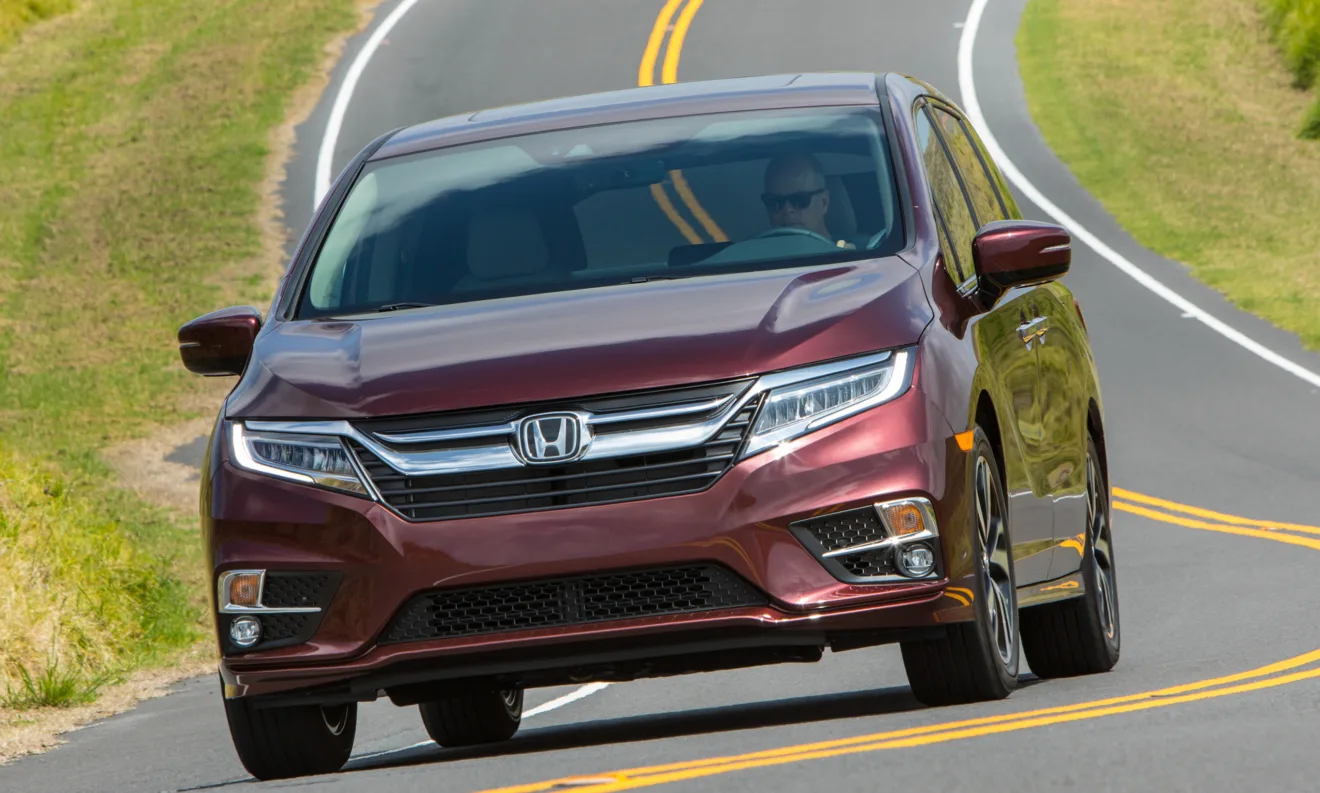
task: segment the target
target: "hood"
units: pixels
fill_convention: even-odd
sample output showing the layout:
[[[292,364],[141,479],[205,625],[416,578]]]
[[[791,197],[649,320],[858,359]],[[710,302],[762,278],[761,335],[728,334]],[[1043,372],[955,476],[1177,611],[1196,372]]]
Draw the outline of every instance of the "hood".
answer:
[[[915,343],[933,315],[917,271],[897,257],[818,268],[766,271],[634,284],[466,303],[356,317],[272,323],[258,335],[252,359],[229,401],[227,415],[237,418],[344,419],[413,414],[569,398],[721,380]]]

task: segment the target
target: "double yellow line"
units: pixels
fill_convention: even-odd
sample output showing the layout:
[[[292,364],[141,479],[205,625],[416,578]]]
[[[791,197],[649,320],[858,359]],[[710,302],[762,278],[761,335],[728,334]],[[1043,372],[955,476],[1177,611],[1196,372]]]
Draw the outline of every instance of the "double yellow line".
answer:
[[[1114,486],[1112,492],[1114,509],[1171,524],[1192,528],[1266,539],[1320,550],[1320,540],[1314,539],[1314,535],[1320,535],[1320,527],[1297,524],[1265,521],[1230,515],[1145,495]]]
[[[667,0],[655,22],[643,53],[638,74],[638,87],[654,86],[656,66],[662,47],[665,51],[660,71],[661,84],[677,83],[678,66],[684,41],[693,19],[705,0],[678,0]],[[680,201],[713,242],[728,242],[728,237],[699,201],[680,170],[671,170],[669,174],[672,186]],[[692,244],[699,244],[706,241],[678,210],[661,184],[653,184],[650,189],[656,204],[685,239]]]

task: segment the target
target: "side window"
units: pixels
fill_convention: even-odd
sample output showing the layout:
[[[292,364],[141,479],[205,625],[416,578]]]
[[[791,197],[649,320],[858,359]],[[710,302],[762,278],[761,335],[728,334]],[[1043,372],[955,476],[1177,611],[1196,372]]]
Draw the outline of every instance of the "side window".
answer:
[[[915,126],[927,177],[932,193],[941,235],[942,249],[945,253],[946,268],[959,287],[974,276],[971,245],[977,226],[966,200],[961,182],[945,152],[944,148],[934,130],[926,109],[922,108],[916,111]]]
[[[980,226],[992,221],[1009,218],[1009,212],[998,191],[977,147],[969,136],[960,119],[940,109],[932,107],[932,111],[950,153],[963,179]]]

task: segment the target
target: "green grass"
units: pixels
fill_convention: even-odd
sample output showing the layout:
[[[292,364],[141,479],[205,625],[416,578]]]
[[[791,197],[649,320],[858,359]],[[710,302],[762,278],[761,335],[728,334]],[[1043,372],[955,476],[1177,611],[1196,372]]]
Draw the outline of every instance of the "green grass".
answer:
[[[1081,182],[1137,240],[1157,253],[1186,264],[1194,275],[1224,293],[1234,303],[1298,334],[1307,347],[1320,350],[1320,186],[1320,143],[1298,139],[1295,132],[1315,96],[1297,89],[1256,0],[1030,0],[1016,41],[1029,108],[1045,139]]]
[[[93,695],[102,681],[142,665],[163,663],[209,634],[196,521],[179,519],[119,489],[100,454],[103,447],[218,408],[215,384],[187,374],[179,362],[173,333],[187,319],[231,302],[268,302],[273,264],[262,256],[257,215],[271,129],[283,120],[289,98],[322,61],[324,44],[356,23],[353,0],[99,0],[85,3],[53,26],[0,50],[0,320],[0,614],[0,685],[5,707],[74,702]],[[71,3],[0,0],[0,36]]]
[[[1294,85],[1301,90],[1314,87],[1320,74],[1320,0],[1264,0],[1266,21],[1282,51],[1286,63],[1294,76]],[[1303,122],[1300,135],[1308,139],[1320,139],[1320,99],[1311,105]]]
[[[0,51],[11,44],[22,30],[30,25],[65,13],[72,9],[74,0],[0,0]]]

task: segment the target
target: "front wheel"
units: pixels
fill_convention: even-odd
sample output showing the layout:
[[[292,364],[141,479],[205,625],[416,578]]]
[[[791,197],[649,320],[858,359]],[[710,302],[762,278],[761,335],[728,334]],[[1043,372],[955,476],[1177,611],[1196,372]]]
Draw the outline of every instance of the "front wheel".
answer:
[[[357,702],[325,707],[313,705],[260,709],[252,707],[249,699],[224,699],[225,713],[233,742],[240,760],[249,773],[261,781],[331,773],[339,771],[350,756],[356,730]]]
[[[480,691],[420,704],[419,709],[427,732],[435,743],[443,747],[455,747],[498,742],[511,738],[519,729],[523,708],[523,690],[518,688],[502,691]]]
[[[1010,531],[1002,478],[995,454],[983,430],[978,426],[974,431],[970,518],[975,561],[974,621],[950,625],[943,638],[902,642],[900,649],[913,695],[925,705],[944,705],[1003,699],[1017,687],[1020,650],[1015,574],[1013,569]]]
[[[1025,654],[1032,671],[1042,679],[1105,672],[1113,668],[1118,661],[1121,641],[1116,576],[1110,520],[1109,491],[1103,475],[1094,441],[1088,437],[1086,468],[1087,492],[1087,515],[1081,572],[1085,591],[1082,596],[1024,610],[1022,617],[1022,631]]]

